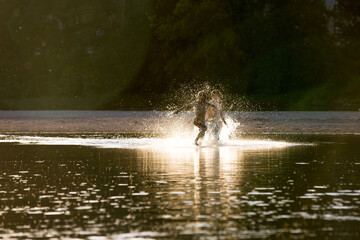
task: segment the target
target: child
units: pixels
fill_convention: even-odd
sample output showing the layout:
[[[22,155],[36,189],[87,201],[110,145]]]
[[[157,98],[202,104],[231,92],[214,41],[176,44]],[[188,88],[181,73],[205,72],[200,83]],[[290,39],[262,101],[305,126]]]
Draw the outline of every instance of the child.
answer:
[[[222,127],[222,123],[221,120],[223,121],[226,126],[227,124],[222,113],[222,107],[221,105],[222,95],[219,90],[216,89],[211,92],[211,98],[210,103],[216,106],[216,112],[214,108],[208,108],[206,114],[206,118],[207,124],[214,133],[215,139],[219,141],[219,135]]]
[[[206,125],[205,124],[205,118],[206,110],[210,107],[214,109],[216,112],[216,106],[206,101],[206,96],[205,91],[200,91],[196,96],[196,100],[180,108],[173,112],[174,114],[178,114],[181,110],[183,110],[187,108],[194,107],[195,114],[194,125],[199,128],[199,132],[195,140],[195,145],[199,146],[198,141],[198,140],[203,138],[207,129]]]

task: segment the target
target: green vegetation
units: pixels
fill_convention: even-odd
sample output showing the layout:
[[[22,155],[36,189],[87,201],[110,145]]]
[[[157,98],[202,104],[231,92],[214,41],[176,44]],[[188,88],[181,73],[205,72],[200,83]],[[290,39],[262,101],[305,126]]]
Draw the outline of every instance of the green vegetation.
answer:
[[[360,5],[357,1],[343,0],[327,7],[324,0],[259,0],[253,1],[235,0],[153,0],[61,1],[15,0],[10,2],[0,1],[0,31],[2,35],[0,42],[0,80],[2,84],[0,91],[0,108],[16,109],[165,109],[175,102],[179,104],[189,99],[194,91],[208,86],[219,87],[229,95],[229,107],[234,110],[356,110],[360,107],[360,97],[358,93],[360,84]]]
[[[150,1],[139,0],[135,1],[117,0],[98,1],[92,0],[80,0],[76,1],[66,0],[15,0],[11,1],[0,1],[0,31],[2,36],[0,40],[0,78],[1,82],[0,95],[0,107],[14,109],[99,109],[105,103],[112,100],[120,92],[134,79],[144,59],[149,44],[151,32],[149,20],[151,13],[151,6]]]

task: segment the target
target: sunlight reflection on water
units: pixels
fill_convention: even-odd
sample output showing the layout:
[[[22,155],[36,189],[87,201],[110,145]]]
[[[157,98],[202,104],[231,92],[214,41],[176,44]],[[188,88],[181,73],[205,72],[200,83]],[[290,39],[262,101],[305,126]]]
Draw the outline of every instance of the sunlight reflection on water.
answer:
[[[1,135],[0,138],[0,143],[38,144],[39,145],[68,145],[89,146],[101,148],[139,149],[145,148],[152,149],[161,149],[165,151],[176,151],[176,149],[181,149],[181,151],[198,148],[193,143],[193,139],[189,138],[115,138],[111,139],[107,138],[79,137],[60,137],[38,136],[5,135]],[[216,142],[216,143],[204,141],[201,146],[203,148],[212,148],[216,147],[225,148],[223,147],[242,149],[244,150],[259,149],[280,148],[294,146],[305,145],[305,143],[297,143],[280,141],[264,140],[253,140],[231,139],[229,140]]]
[[[231,139],[215,145],[205,142],[203,147],[197,147],[192,144],[192,138],[161,138],[109,137],[104,134],[96,135],[46,136],[0,135],[1,160],[0,165],[0,238],[29,239],[37,238],[102,239],[191,238],[219,238],[230,239],[273,238],[296,239],[309,237],[340,236],[335,234],[347,233],[354,237],[358,234],[360,189],[359,184],[359,156],[355,149],[360,139],[350,136],[336,138],[327,136],[319,140],[304,140],[300,142],[254,139]]]

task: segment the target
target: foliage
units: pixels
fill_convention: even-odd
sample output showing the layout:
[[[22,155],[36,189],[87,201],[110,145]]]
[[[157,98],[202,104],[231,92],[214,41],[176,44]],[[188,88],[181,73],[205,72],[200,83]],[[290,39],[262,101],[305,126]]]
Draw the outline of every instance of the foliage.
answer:
[[[144,66],[135,83],[136,88],[129,88],[128,92],[134,94],[142,94],[174,92],[185,85],[203,82],[205,86],[209,82],[226,86],[228,93],[236,96],[240,95],[258,99],[258,103],[267,109],[269,99],[280,99],[271,103],[275,105],[268,108],[287,109],[334,109],[334,104],[340,96],[339,89],[344,92],[341,97],[351,98],[355,95],[345,96],[344,81],[350,81],[360,68],[358,55],[353,51],[359,44],[359,35],[346,37],[349,33],[357,33],[359,28],[353,32],[358,25],[359,15],[353,1],[343,1],[333,8],[327,8],[322,0],[308,0],[304,1],[290,0],[286,1],[272,0],[261,1],[203,0],[199,1],[185,0],[170,1],[158,0],[152,2],[156,10],[153,19],[153,36],[152,43],[154,51],[150,51]],[[338,43],[340,38],[346,38],[347,46]],[[335,26],[343,31],[334,32]],[[139,86],[145,86],[144,91],[139,90]],[[351,55],[351,61],[347,61],[347,55]],[[289,96],[286,103],[285,96]],[[345,110],[350,108],[343,106]],[[348,15],[349,10],[352,14]]]
[[[20,98],[28,99],[35,105],[27,104],[27,108],[98,108],[127,86],[134,77],[142,63],[146,52],[150,37],[150,23],[147,16],[151,13],[150,1],[106,0],[108,1],[82,0],[76,1],[64,0],[60,1],[50,0],[43,2],[36,0],[15,0],[11,1],[1,1],[0,15],[1,19],[0,29],[2,36],[0,43],[0,64],[1,68],[0,79],[3,86],[0,90],[0,95],[4,102],[8,102],[8,106],[12,108],[20,108],[25,105],[18,105],[17,102],[22,102]],[[53,105],[49,104],[48,99],[57,99]],[[87,101],[92,95],[95,101]],[[44,102],[37,101],[44,98]],[[67,104],[73,100],[73,104]]]
[[[305,110],[349,110],[358,109],[359,97],[357,92],[360,76],[360,9],[358,1],[346,0],[338,1],[335,5],[326,7],[326,1],[320,0],[195,0],[115,0],[97,1],[93,0],[63,1],[48,0],[45,5],[37,0],[0,0],[0,54],[0,107],[16,109],[22,108],[117,109],[164,109],[189,99],[196,90],[210,86],[220,88],[227,93],[231,110],[249,110],[251,105],[259,105],[252,109]]]

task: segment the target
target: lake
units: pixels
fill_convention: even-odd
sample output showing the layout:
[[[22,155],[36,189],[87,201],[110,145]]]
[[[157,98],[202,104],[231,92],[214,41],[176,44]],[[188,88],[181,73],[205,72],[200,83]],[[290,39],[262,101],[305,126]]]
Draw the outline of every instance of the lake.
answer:
[[[305,238],[322,239],[358,239],[360,235],[360,134],[238,134],[218,144],[205,143],[202,147],[195,147],[192,143],[192,136],[179,138],[152,135],[108,133],[5,133],[0,136],[0,238],[7,239],[220,239],[301,239]]]

